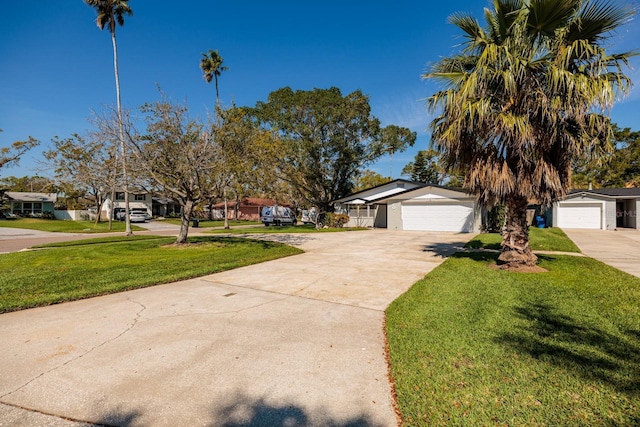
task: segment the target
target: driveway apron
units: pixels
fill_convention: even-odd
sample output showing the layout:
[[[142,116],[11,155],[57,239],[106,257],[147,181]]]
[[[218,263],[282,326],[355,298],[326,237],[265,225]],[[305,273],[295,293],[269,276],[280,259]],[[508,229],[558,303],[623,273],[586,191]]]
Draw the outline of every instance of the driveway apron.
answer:
[[[581,250],[585,254],[600,261],[633,275],[640,277],[640,232],[634,229],[604,230],[572,229],[562,229],[567,235]]]
[[[279,425],[388,426],[397,424],[385,360],[383,324],[385,307],[470,238],[469,234],[377,231],[278,235],[261,235],[266,239],[275,239],[305,249],[303,254],[194,279],[69,303],[0,315],[0,379],[0,425],[10,417],[14,425],[27,425],[36,413],[55,415],[57,421],[64,419],[111,425],[146,426],[205,425],[241,426]]]

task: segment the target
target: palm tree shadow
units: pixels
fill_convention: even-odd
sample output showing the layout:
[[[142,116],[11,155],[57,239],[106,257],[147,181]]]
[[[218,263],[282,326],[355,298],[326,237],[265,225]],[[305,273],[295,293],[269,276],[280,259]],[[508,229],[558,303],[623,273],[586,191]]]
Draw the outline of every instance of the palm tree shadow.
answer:
[[[423,246],[422,251],[425,252],[432,252],[439,256],[444,257],[448,257],[465,250],[466,241],[459,241],[461,242],[443,243],[434,243]]]
[[[107,427],[128,427],[140,424],[139,420],[144,414],[136,410],[126,410],[119,408],[114,408],[103,414],[99,420],[94,424],[91,425]]]
[[[518,316],[527,323],[518,332],[505,334],[495,340],[496,341],[520,352],[564,368],[587,379],[601,381],[609,384],[619,391],[634,396],[640,395],[640,331],[626,330],[614,334],[591,323],[587,323],[563,314],[549,304],[530,303],[515,309]]]
[[[212,419],[221,421],[214,424],[223,427],[292,427],[315,426],[338,427],[377,427],[383,425],[373,422],[368,415],[361,415],[345,420],[335,420],[324,411],[315,411],[311,413],[300,406],[295,404],[288,404],[276,405],[268,403],[264,398],[252,398],[242,393],[236,393],[233,399],[228,403],[216,409],[212,415]]]

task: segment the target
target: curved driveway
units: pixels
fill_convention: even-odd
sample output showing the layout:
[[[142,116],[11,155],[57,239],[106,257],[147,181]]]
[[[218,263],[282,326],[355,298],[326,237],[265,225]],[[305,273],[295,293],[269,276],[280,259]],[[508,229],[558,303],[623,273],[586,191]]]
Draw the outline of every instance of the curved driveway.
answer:
[[[50,419],[62,423],[61,418],[113,425],[143,426],[206,425],[271,425],[388,426],[397,424],[385,362],[383,323],[386,306],[473,235],[376,230],[364,232],[270,235],[263,238],[278,239],[306,250],[303,254],[195,279],[96,298],[0,315],[0,361],[0,419],[13,420],[17,426],[35,413],[19,410],[15,407],[57,416]]]

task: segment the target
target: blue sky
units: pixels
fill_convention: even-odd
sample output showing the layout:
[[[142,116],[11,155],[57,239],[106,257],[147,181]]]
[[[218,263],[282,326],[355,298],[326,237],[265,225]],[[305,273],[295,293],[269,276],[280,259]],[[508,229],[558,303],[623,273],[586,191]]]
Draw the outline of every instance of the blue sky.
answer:
[[[384,125],[395,124],[408,127],[419,133],[415,148],[394,156],[392,165],[394,178],[418,150],[428,148],[429,136],[426,129],[431,118],[425,110],[423,100],[438,89],[433,84],[421,80],[420,76],[431,63],[454,52],[461,39],[455,28],[447,23],[447,17],[457,11],[470,12],[479,19],[489,0],[466,0],[451,2],[434,2],[410,0],[324,0],[238,1],[190,0],[182,2],[163,0],[129,0],[134,13],[117,32],[123,105],[130,110],[159,99],[158,86],[174,100],[188,102],[192,115],[204,117],[214,104],[215,84],[205,84],[199,68],[200,53],[217,48],[229,69],[220,76],[220,97],[224,105],[252,106],[273,91],[285,86],[304,90],[337,86],[345,94],[357,89],[370,96],[371,111]],[[54,136],[64,137],[88,131],[91,113],[115,104],[115,93],[111,41],[108,31],[99,31],[95,24],[95,12],[81,0],[7,1],[0,16],[0,129],[0,147],[32,135],[43,143],[24,157],[19,166],[0,170],[0,177],[49,174],[39,161]],[[640,89],[636,86],[630,95],[612,110],[613,119],[624,127],[640,130]],[[612,42],[616,51],[640,48],[640,27],[636,19],[616,34]],[[391,168],[387,157],[369,168],[388,176]],[[634,57],[629,73],[640,86],[640,60]]]

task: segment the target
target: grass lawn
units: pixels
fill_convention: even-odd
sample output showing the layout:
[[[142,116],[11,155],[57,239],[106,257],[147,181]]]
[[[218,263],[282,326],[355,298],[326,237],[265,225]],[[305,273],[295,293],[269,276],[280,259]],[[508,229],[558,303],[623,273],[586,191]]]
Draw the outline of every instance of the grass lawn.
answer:
[[[459,253],[444,262],[393,303],[387,310],[387,329],[392,377],[395,382],[399,408],[406,426],[498,425],[503,426],[586,426],[640,425],[640,279],[586,257],[540,255],[540,266],[550,271],[546,273],[516,273],[489,268],[495,261],[496,253]]]
[[[224,227],[224,220],[211,220],[213,221],[205,220],[199,220],[199,227]],[[259,221],[237,220],[239,221],[229,220],[229,225],[232,226],[255,225],[260,225],[263,224]],[[160,222],[170,223],[176,225],[181,225],[181,218],[166,218],[161,220],[154,220]],[[192,223],[190,220],[190,224]]]
[[[200,276],[299,253],[301,250],[278,243],[219,236],[189,237],[190,244],[185,246],[172,245],[176,238],[144,236],[145,237],[94,239],[50,245],[44,250],[4,254],[0,256],[0,313],[4,312],[57,303]]]
[[[243,234],[253,234],[276,233],[307,233],[330,232],[341,232],[356,231],[369,230],[366,228],[348,228],[344,227],[340,228],[326,228],[316,229],[314,225],[310,224],[306,225],[286,226],[265,226],[246,229],[212,230],[211,233],[220,233]]]
[[[545,228],[543,229],[530,227],[530,246],[535,251],[550,251],[573,252],[580,252],[579,248],[572,242],[560,228]],[[480,248],[501,250],[500,244],[502,240],[502,236],[498,233],[484,233],[478,235],[466,244],[466,248]]]
[[[0,220],[0,227],[17,228],[29,229],[52,232],[90,233],[121,232],[125,232],[125,222],[116,221],[112,221],[112,230],[108,229],[108,222],[101,222],[95,225],[93,221],[49,220],[51,219],[25,218],[20,218],[13,220]],[[132,224],[132,231],[144,231],[145,229]]]

